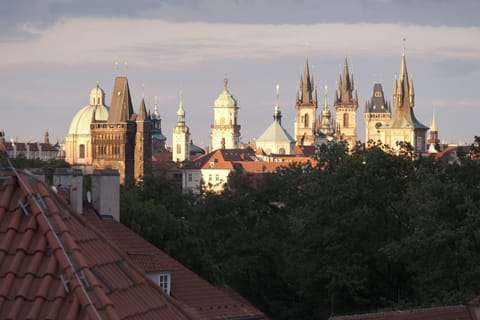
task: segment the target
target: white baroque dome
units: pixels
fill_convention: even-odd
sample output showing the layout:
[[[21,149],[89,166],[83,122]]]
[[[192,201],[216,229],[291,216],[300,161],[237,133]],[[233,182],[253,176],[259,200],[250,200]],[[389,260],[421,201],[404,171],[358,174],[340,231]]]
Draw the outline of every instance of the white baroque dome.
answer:
[[[108,119],[109,111],[109,107],[102,105],[87,105],[77,112],[77,113],[72,120],[69,128],[68,135],[90,135],[90,125],[95,113],[95,120],[100,121],[105,121]]]

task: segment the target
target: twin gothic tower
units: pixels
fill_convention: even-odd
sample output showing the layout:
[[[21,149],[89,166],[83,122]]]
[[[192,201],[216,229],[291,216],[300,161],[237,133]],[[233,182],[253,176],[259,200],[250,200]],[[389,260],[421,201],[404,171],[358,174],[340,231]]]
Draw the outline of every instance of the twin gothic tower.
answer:
[[[316,111],[318,107],[316,91],[313,78],[310,73],[307,59],[304,71],[297,94],[296,105],[295,136],[297,145],[310,146],[324,141],[346,141],[350,149],[355,145],[358,139],[357,134],[357,121],[358,97],[354,85],[353,77],[349,72],[347,60],[345,59],[343,70],[338,83],[334,98],[334,103],[336,119],[332,120],[327,94],[327,88],[325,88],[325,97],[320,117],[316,119]],[[413,80],[409,78],[407,70],[405,52],[404,48],[402,55],[399,77],[395,79],[393,97],[393,111],[390,103],[385,97],[381,83],[374,83],[372,98],[366,102],[364,115],[365,127],[365,142],[381,143],[394,149],[399,147],[399,142],[406,142],[412,145],[416,153],[426,152],[426,133],[429,128],[417,120],[413,110],[415,99]]]
[[[357,142],[356,125],[356,117],[358,106],[358,100],[356,91],[354,91],[354,84],[353,77],[349,72],[347,60],[345,58],[343,72],[340,76],[334,99],[334,105],[336,113],[336,121],[332,120],[328,98],[328,88],[325,87],[324,101],[322,111],[320,116],[317,120],[316,112],[318,107],[317,96],[317,91],[314,84],[314,78],[310,74],[308,60],[306,61],[303,75],[301,78],[296,100],[296,117],[294,127],[297,145],[308,146],[318,143],[318,137],[324,137],[328,140],[338,140],[347,141],[351,147]]]

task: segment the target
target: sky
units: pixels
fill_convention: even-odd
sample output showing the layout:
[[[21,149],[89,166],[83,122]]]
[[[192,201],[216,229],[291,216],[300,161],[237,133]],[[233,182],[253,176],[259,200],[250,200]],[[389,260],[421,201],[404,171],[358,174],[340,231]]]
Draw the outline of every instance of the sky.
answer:
[[[344,0],[330,1],[308,0],[61,0],[0,0],[0,128],[9,140],[24,141],[41,141],[47,129],[52,142],[63,142],[73,116],[89,102],[89,92],[98,83],[106,91],[106,105],[110,104],[115,76],[127,74],[135,110],[144,95],[148,110],[153,110],[154,99],[157,95],[163,130],[169,144],[179,104],[179,92],[183,91],[183,103],[194,144],[204,147],[209,145],[214,101],[223,90],[224,78],[228,78],[229,90],[238,102],[238,122],[241,126],[242,141],[247,142],[256,138],[271,124],[274,109],[276,84],[280,87],[279,99],[283,125],[292,135],[295,118],[295,97],[307,57],[318,89],[319,101],[323,101],[323,87],[328,86],[327,96],[332,108],[335,89],[346,57],[353,77],[359,100],[357,116],[357,138],[365,141],[363,113],[366,101],[372,96],[373,82],[381,82],[387,99],[391,101],[394,76],[399,73],[402,51],[405,46],[408,73],[413,79],[415,87],[415,115],[428,127],[434,113],[441,141],[447,143],[470,143],[480,132],[478,122],[480,118],[480,0]]]

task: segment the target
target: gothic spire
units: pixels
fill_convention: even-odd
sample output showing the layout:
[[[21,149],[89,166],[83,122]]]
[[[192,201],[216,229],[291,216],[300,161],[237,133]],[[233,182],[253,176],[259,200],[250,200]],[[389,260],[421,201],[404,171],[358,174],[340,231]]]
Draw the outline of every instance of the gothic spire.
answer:
[[[306,60],[304,72],[302,77],[301,77],[299,90],[301,93],[301,103],[313,103],[313,78],[310,74],[309,68],[308,57]]]
[[[438,130],[437,131],[437,126],[436,122],[435,113],[433,113],[432,117],[432,121],[430,127],[430,131],[433,132],[437,132]]]
[[[281,124],[281,117],[282,117],[279,105],[279,86],[277,83],[276,90],[276,103],[274,111],[274,116],[273,114],[274,121],[279,122],[277,123]]]

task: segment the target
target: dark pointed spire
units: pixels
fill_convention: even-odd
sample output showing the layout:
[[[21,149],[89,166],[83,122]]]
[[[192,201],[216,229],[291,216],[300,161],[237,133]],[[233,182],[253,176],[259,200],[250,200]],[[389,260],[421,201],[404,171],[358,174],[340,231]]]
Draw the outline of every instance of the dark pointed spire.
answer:
[[[116,76],[111,103],[108,121],[110,123],[119,123],[128,121],[131,119],[131,115],[134,113],[129,89],[128,80],[126,76]]]
[[[350,75],[349,70],[347,58],[345,58],[344,63],[343,71],[341,75],[339,80],[338,87],[337,101],[339,102],[348,103],[353,102],[354,97],[353,96],[354,84],[353,79],[353,75]]]
[[[147,119],[147,114],[144,97],[142,97],[137,117],[137,121],[143,121]]]
[[[308,57],[306,60],[304,72],[303,77],[301,77],[300,86],[300,92],[302,93],[301,98],[301,103],[312,103],[313,81],[313,77],[310,76]]]

